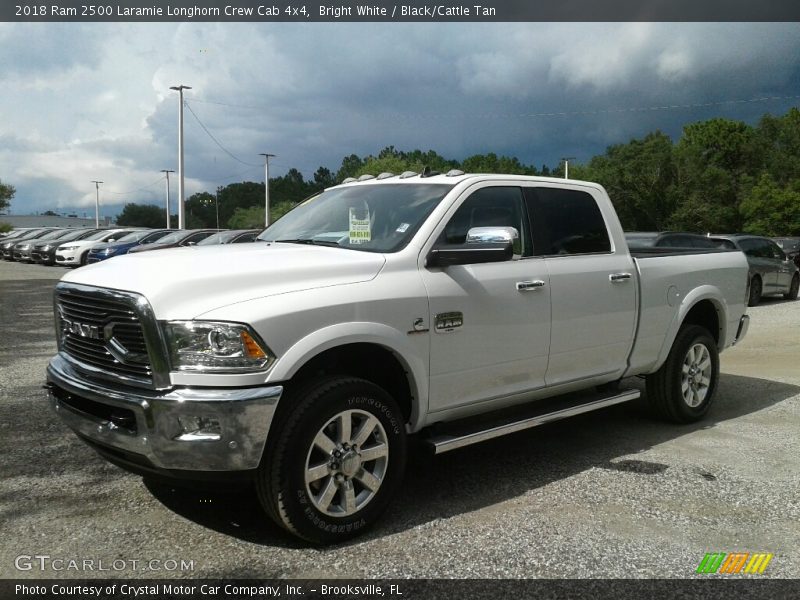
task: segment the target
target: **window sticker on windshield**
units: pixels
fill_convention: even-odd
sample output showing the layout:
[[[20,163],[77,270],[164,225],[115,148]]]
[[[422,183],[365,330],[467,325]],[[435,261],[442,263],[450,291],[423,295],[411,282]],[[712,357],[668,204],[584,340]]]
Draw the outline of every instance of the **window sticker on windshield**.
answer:
[[[406,232],[410,224],[406,223],[401,223],[399,227],[396,230],[396,232],[402,233]]]
[[[349,244],[359,244],[371,241],[370,220],[370,216],[368,211],[360,211],[362,214],[355,208],[351,207],[349,210]],[[365,216],[365,218],[357,218],[360,216]]]

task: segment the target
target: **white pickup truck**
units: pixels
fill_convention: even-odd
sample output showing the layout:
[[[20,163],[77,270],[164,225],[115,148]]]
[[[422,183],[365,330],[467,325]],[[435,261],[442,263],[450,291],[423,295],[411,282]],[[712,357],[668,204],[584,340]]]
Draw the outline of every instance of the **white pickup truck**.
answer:
[[[748,265],[742,252],[725,250],[653,251],[631,256],[610,199],[600,185],[580,181],[505,175],[407,173],[350,180],[305,201],[248,244],[174,249],[116,258],[66,274],[54,290],[58,352],[46,370],[51,403],[66,424],[110,462],[145,476],[252,483],[267,514],[292,533],[313,543],[332,543],[356,535],[378,519],[403,476],[408,437],[414,435],[438,453],[558,419],[635,399],[641,392],[619,385],[626,376],[646,375],[648,402],[659,416],[678,422],[697,421],[710,409],[719,373],[718,353],[743,338],[747,330]]]

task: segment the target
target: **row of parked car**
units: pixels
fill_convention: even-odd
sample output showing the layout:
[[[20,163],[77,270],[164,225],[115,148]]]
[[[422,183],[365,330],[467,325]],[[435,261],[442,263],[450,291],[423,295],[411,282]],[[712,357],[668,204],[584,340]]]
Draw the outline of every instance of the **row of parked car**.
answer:
[[[76,267],[104,260],[122,254],[185,246],[253,242],[261,230],[228,230],[206,229],[185,230],[132,228],[98,229],[76,228],[32,228],[15,230],[0,239],[0,249],[3,259],[16,261]]]
[[[800,238],[792,237],[769,238],[761,236],[741,234],[709,234],[705,236],[681,232],[631,232],[625,234],[628,244],[632,252],[663,248],[666,253],[671,249],[739,249],[746,255],[749,266],[749,306],[756,306],[764,295],[782,295],[787,299],[797,299],[800,286]]]

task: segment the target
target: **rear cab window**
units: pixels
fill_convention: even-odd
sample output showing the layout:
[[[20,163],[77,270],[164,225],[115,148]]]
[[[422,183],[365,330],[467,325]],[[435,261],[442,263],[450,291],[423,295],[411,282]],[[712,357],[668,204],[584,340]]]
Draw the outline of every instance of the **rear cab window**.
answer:
[[[611,253],[611,245],[606,224],[596,201],[592,195],[584,191],[558,188],[526,187],[524,191],[526,204],[531,221],[533,236],[534,255],[539,256],[604,253]]]

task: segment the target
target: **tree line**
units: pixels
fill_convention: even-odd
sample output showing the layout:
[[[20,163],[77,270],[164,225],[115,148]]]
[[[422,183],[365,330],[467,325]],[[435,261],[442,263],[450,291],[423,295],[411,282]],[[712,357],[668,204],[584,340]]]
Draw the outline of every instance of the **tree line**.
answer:
[[[626,231],[744,232],[765,235],[800,235],[800,110],[793,108],[781,116],[765,115],[753,126],[737,120],[718,118],[687,124],[677,142],[659,130],[608,148],[584,164],[569,164],[569,177],[598,182],[606,188]],[[501,173],[563,177],[563,165],[552,167],[523,164],[518,158],[488,154],[474,155],[459,161],[444,157],[432,150],[401,151],[390,145],[376,155],[344,157],[336,173],[321,165],[309,180],[294,167],[281,177],[270,178],[270,215],[273,222],[304,199],[349,177],[386,172],[421,171],[425,167],[442,172],[452,169],[478,173]],[[194,194],[185,201],[186,226],[190,228],[257,228],[264,225],[264,183],[241,182]],[[120,225],[163,227],[165,210],[154,205],[128,203],[116,221]],[[0,207],[9,187],[4,186],[0,195]],[[172,224],[177,225],[177,217],[172,215]]]

